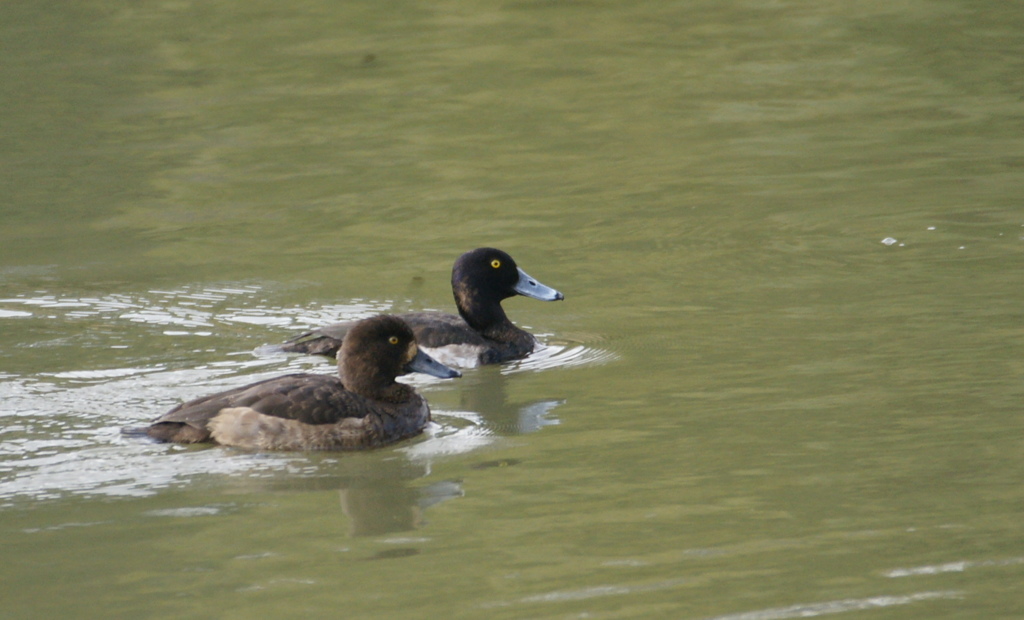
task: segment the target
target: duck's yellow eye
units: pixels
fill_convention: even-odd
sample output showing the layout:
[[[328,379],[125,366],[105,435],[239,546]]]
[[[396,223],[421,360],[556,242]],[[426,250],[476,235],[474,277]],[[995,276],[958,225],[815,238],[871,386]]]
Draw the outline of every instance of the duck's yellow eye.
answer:
[[[501,261],[497,259],[493,259],[491,262],[491,266],[496,269],[500,267],[502,263],[501,262]]]
[[[397,345],[399,342],[399,338],[396,336],[392,336],[388,338],[389,342],[389,343],[393,345]]]

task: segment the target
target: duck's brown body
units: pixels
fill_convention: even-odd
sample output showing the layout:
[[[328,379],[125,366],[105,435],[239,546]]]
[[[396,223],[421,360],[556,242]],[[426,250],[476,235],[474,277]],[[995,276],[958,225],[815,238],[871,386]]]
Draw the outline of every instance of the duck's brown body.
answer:
[[[419,434],[430,420],[430,411],[426,401],[409,386],[396,382],[395,377],[406,372],[419,371],[446,377],[459,376],[456,372],[441,365],[418,350],[411,329],[399,319],[389,316],[380,316],[357,323],[346,337],[339,360],[339,376],[295,374],[269,379],[246,386],[189,401],[164,414],[145,429],[146,434],[158,440],[185,443],[211,442],[253,449],[293,450],[363,449],[382,446]]]

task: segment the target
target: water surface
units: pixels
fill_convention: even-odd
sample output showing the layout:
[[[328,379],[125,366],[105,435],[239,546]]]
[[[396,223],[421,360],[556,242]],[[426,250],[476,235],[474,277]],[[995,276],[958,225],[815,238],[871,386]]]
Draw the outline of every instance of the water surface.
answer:
[[[1021,617],[1024,572],[1022,398],[1024,196],[1024,16],[1010,3],[982,2],[637,2],[281,3],[7,2],[0,7],[2,125],[0,142],[0,538],[6,555],[0,588],[9,617],[311,617],[633,617],[766,619],[826,616],[892,618]],[[452,308],[449,271],[459,253],[484,244],[504,248],[532,275],[567,294],[557,305],[512,298],[504,307],[544,345],[530,360],[469,371],[458,381],[410,378],[431,403],[436,421],[422,438],[360,454],[250,453],[217,447],[164,446],[120,436],[185,399],[287,372],[333,372],[321,359],[260,354],[259,348],[320,324],[391,311]]]

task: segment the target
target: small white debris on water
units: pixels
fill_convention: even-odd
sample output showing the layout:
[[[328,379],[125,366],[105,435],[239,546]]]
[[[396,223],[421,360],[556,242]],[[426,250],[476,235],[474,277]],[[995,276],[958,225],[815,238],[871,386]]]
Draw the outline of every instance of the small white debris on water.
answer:
[[[880,242],[883,244],[889,246],[896,244],[899,241],[896,239],[891,237],[887,237]]]

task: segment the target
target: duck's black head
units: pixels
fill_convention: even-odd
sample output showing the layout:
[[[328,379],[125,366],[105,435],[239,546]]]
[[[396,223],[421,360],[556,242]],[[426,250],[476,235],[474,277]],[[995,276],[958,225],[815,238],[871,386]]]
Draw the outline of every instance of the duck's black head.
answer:
[[[460,315],[471,325],[479,331],[508,320],[500,305],[501,301],[517,294],[545,301],[552,301],[564,299],[563,293],[544,285],[531,277],[519,267],[511,256],[502,250],[491,248],[479,248],[461,255],[454,264],[452,274],[452,288]]]
[[[338,355],[339,372],[345,385],[349,390],[369,396],[394,384],[396,377],[412,372],[421,372],[443,378],[461,377],[459,372],[445,366],[418,349],[412,329],[400,318],[390,315],[380,315],[357,322],[346,334]]]

